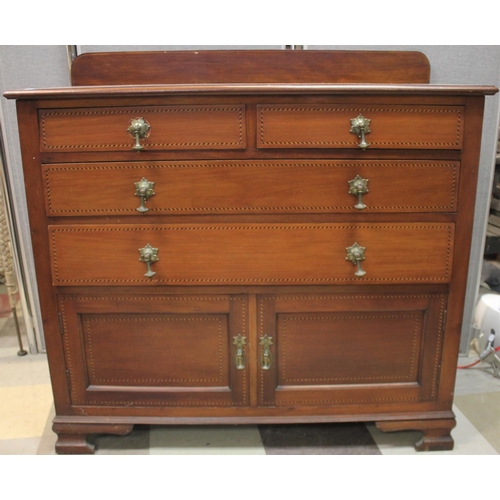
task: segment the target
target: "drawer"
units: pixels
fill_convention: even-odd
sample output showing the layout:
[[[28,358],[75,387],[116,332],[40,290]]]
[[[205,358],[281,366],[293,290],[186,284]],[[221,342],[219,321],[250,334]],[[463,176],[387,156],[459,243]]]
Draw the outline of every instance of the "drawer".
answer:
[[[392,161],[284,160],[234,161],[199,161],[140,163],[99,163],[47,165],[43,166],[46,207],[48,216],[121,215],[133,215],[145,209],[147,214],[264,213],[356,213],[361,210],[365,212],[452,212],[456,211],[459,163],[440,161]],[[139,184],[144,178],[147,183],[153,183],[152,191],[142,198]]]
[[[357,105],[259,105],[257,121],[257,147],[262,148],[359,148],[361,138],[355,133],[351,132],[352,120],[360,116],[370,121],[368,125],[369,132],[364,135],[370,149],[460,149],[462,145],[464,120],[464,110],[461,106]]]
[[[136,144],[135,133],[129,132],[133,120],[143,118],[149,127],[136,129],[139,135],[146,135],[138,140],[144,151],[154,150],[215,149],[241,149],[246,147],[245,120],[245,105],[204,105],[186,106],[155,106],[72,109],[46,109],[39,111],[40,133],[40,148],[41,152],[54,151],[133,151]]]
[[[318,224],[270,224],[241,224],[99,225],[65,225],[49,226],[53,285],[148,285],[287,284],[446,283],[450,281],[453,249],[454,225],[449,223]]]

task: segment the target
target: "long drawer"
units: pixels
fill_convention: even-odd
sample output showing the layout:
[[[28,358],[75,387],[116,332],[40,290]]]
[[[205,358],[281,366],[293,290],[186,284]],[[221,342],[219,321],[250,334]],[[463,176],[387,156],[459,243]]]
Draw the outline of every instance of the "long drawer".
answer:
[[[450,281],[453,250],[454,223],[369,223],[363,224],[337,223],[271,224],[257,223],[251,224],[90,225],[61,225],[49,226],[53,284],[58,286],[95,285],[142,285],[167,284],[171,285],[236,284],[295,284],[446,283]]]
[[[245,118],[245,105],[183,105],[181,106],[153,106],[71,109],[44,109],[39,112],[40,133],[40,151],[116,151],[151,150],[166,150],[241,149],[246,147]],[[141,119],[145,122],[132,122]]]
[[[142,163],[95,163],[47,165],[43,166],[46,207],[48,216],[63,216],[125,214],[135,215],[139,211],[150,214],[261,213],[300,213],[329,212],[333,213],[382,212],[452,212],[456,211],[459,167],[459,162],[433,161],[410,161],[270,160],[234,161],[197,161]],[[141,196],[141,181],[151,189]]]
[[[258,109],[257,124],[258,122],[257,147],[262,148],[358,148],[363,140],[361,136],[360,122],[352,122],[359,117],[369,121],[363,125],[364,139],[371,149],[460,149],[462,145],[464,121],[464,108],[460,106],[367,105],[304,105],[295,104],[291,105],[260,105]]]

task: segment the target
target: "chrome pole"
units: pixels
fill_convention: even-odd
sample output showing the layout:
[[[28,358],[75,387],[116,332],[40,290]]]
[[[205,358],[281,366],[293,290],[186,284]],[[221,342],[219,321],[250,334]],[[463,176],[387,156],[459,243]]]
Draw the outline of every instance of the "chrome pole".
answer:
[[[77,50],[77,46],[75,45],[68,45],[66,46],[67,50],[67,56],[69,73],[71,74],[71,70],[73,62],[78,55]]]

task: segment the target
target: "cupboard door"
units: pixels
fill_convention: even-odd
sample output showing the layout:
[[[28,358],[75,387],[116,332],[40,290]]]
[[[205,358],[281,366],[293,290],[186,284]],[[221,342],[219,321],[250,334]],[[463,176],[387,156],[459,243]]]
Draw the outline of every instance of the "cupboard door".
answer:
[[[170,407],[231,406],[248,404],[248,385],[246,347],[247,329],[246,298],[242,296],[136,296],[61,296],[59,300],[67,366],[73,405],[152,406]],[[239,347],[235,342],[235,338],[243,339]]]
[[[441,352],[445,298],[444,294],[364,294],[260,296],[258,304],[259,318],[260,378],[259,405],[285,407],[335,405],[364,405],[364,412],[375,411],[376,406],[387,404],[418,403],[436,400],[439,363]]]

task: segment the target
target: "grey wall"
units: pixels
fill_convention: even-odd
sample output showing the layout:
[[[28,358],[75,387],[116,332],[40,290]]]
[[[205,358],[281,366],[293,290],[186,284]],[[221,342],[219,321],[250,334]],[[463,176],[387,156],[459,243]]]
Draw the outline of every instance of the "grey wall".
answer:
[[[432,46],[424,45],[402,46],[305,46],[306,49],[377,50],[417,50],[426,54],[431,64],[431,83],[444,84],[471,84],[500,86],[500,46]],[[500,118],[499,95],[486,98],[485,117],[473,239],[461,350],[465,353],[469,341],[473,312],[477,294],[491,188],[498,129]],[[66,46],[0,46],[0,91],[30,87],[36,88],[60,86],[67,86],[69,82]],[[30,298],[34,303],[36,329],[41,330],[41,324],[38,318],[37,299],[29,234],[14,103],[1,99],[0,116],[8,150],[8,168],[27,273],[30,278],[31,287]],[[132,46],[77,45],[79,53],[95,51],[127,50],[277,49],[282,49],[286,46]]]
[[[0,98],[0,118],[6,152],[6,174],[9,184],[18,235],[18,255],[21,260],[20,264],[26,277],[24,289],[26,293],[25,299],[28,303],[23,305],[23,314],[27,329],[30,352],[44,351],[45,347],[38,298],[28,220],[16,117],[15,102]],[[66,46],[0,46],[0,93],[14,89],[62,86],[69,86],[69,78]]]

